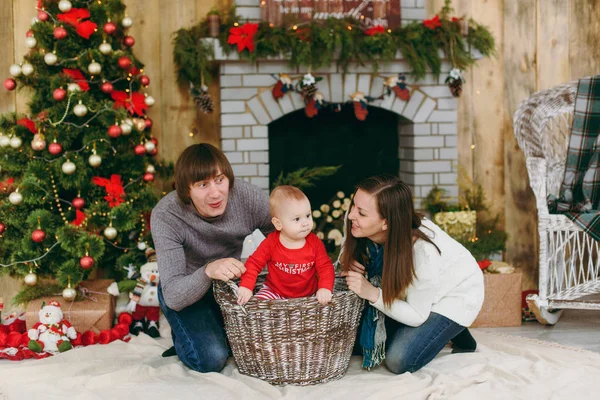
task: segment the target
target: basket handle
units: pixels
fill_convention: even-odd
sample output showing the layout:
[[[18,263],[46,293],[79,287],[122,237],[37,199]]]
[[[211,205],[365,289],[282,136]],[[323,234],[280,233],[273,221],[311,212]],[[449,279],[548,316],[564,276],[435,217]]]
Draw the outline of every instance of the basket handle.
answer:
[[[238,285],[233,282],[234,281],[229,280],[224,282],[229,286],[229,287],[232,291],[236,298],[237,298],[238,289],[239,289]],[[247,315],[248,313],[244,306],[243,305],[239,305],[244,313],[245,314]]]

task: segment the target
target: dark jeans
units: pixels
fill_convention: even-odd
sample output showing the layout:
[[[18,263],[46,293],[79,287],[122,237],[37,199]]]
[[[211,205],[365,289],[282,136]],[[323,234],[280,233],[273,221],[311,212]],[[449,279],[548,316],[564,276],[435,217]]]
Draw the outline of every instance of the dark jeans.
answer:
[[[226,336],[223,319],[220,309],[214,298],[212,289],[207,292],[202,299],[180,311],[176,311],[167,307],[163,298],[162,289],[159,283],[158,290],[158,297],[161,309],[170,325],[175,349],[180,360],[188,367],[199,372],[218,372],[223,369],[230,353],[230,348]]]
[[[450,341],[467,328],[439,314],[432,312],[427,320],[420,327],[411,327],[398,322],[386,316],[385,322],[387,338],[385,364],[390,371],[396,374],[401,374],[405,372],[415,372],[431,361],[444,347]],[[353,354],[362,355],[359,343],[359,335],[362,328],[359,326]]]

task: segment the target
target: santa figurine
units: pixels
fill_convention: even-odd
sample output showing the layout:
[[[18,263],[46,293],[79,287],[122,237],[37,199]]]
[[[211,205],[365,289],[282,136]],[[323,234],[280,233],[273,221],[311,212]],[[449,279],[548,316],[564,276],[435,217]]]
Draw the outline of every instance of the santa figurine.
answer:
[[[62,352],[72,349],[70,339],[77,339],[77,333],[68,321],[63,318],[63,314],[59,302],[52,300],[47,304],[42,302],[42,307],[38,314],[40,322],[36,323],[28,332],[29,340],[28,348],[36,352]]]
[[[159,278],[158,265],[156,261],[156,252],[151,248],[146,249],[146,255],[148,262],[140,268],[140,276],[134,289],[130,295],[130,301],[128,308],[132,313],[133,320],[130,329],[132,334],[137,335],[142,331],[153,338],[160,337],[159,329],[159,316],[158,287]]]

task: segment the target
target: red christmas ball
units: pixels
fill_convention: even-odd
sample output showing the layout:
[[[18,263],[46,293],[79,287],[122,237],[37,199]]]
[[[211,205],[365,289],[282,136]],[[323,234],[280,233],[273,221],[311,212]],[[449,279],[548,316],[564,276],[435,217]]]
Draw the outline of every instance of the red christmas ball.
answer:
[[[137,145],[136,145],[134,149],[134,153],[139,156],[142,156],[146,154],[146,150],[144,146],[145,145],[139,144]]]
[[[72,200],[72,204],[74,208],[78,209],[82,209],[85,205],[85,201],[84,199],[80,197],[77,197]]]
[[[43,230],[39,229],[37,229],[33,231],[31,237],[34,242],[39,243],[43,242],[46,236],[46,234]]]
[[[122,134],[122,130],[120,126],[118,125],[111,125],[108,129],[108,135],[112,138],[117,138]]]
[[[131,36],[125,36],[123,42],[126,46],[131,47],[135,44],[135,39]]]
[[[105,24],[103,28],[105,33],[109,35],[111,35],[116,31],[117,27],[113,22],[109,22]]]
[[[101,91],[108,94],[112,92],[113,91],[113,87],[112,83],[108,82],[103,82],[101,85]]]
[[[94,265],[94,259],[90,256],[89,255],[81,258],[79,262],[81,267],[84,269],[89,269],[93,267]]]
[[[145,121],[145,125],[146,129],[150,129],[153,125],[153,121],[149,118],[146,118]]]
[[[0,235],[2,235],[6,229],[6,228],[5,224],[1,223],[0,224]]]
[[[155,149],[148,153],[151,156],[155,156],[157,153],[158,149],[156,147]]]
[[[58,26],[60,27],[56,27],[53,32],[54,37],[58,40],[62,40],[62,39],[66,38],[67,34],[66,28]]]
[[[158,139],[157,141],[156,137],[151,137],[150,140],[153,144],[154,142],[155,147],[159,146],[158,145]]]
[[[34,34],[32,30],[28,30],[26,33],[26,37],[32,37]]]
[[[59,101],[65,100],[64,99],[66,95],[66,90],[65,90],[61,88],[58,88],[54,90],[53,95],[54,100]]]
[[[152,182],[154,179],[154,174],[150,173],[145,173],[143,176],[143,180],[146,182]]]
[[[44,22],[48,20],[49,17],[47,13],[43,10],[39,10],[37,15],[37,19],[40,21]]]
[[[55,155],[59,155],[62,151],[62,147],[59,143],[53,142],[48,147],[50,154]]]
[[[126,56],[121,56],[118,60],[118,64],[120,68],[124,69],[128,69],[131,65],[131,60]]]
[[[150,80],[148,76],[144,75],[143,75],[141,76],[140,77],[140,82],[142,85],[147,87],[150,83]]]
[[[7,90],[10,91],[14,90],[16,87],[16,81],[12,78],[8,78],[4,81],[4,85]]]

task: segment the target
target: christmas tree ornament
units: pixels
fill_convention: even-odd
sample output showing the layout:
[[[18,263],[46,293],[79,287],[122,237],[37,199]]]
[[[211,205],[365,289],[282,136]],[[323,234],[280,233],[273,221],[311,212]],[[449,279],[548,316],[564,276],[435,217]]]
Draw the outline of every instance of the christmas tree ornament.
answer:
[[[58,27],[57,27],[53,30],[53,34],[55,38],[55,39],[60,40],[65,39],[67,36],[67,32],[65,28],[61,26]]]
[[[55,53],[53,52],[49,52],[51,53],[46,53],[44,56],[44,60],[47,65],[55,65],[57,61],[57,57]]]
[[[85,201],[82,197],[78,196],[79,197],[75,197],[72,201],[72,204],[75,209],[82,209],[85,205]]]
[[[66,91],[62,88],[59,87],[53,91],[53,97],[55,101],[63,101],[66,95]]]
[[[39,134],[34,135],[34,137],[31,143],[31,145],[32,149],[36,151],[40,151],[44,150],[46,146],[46,142],[43,134]]]
[[[142,251],[146,250],[147,246],[145,242],[138,242],[137,247],[138,249]]]
[[[140,118],[134,118],[133,121],[135,127],[139,132],[143,132],[145,130],[146,126],[146,124],[144,120]]]
[[[149,164],[146,168],[146,172],[153,174],[156,172],[155,167],[153,165]]]
[[[102,71],[102,67],[101,66],[98,62],[92,61],[88,66],[88,72],[93,75],[98,75]]]
[[[80,266],[84,269],[89,269],[93,267],[94,265],[94,260],[91,256],[90,257],[86,251],[86,255],[79,260]]]
[[[102,41],[104,42],[99,46],[99,50],[102,54],[107,55],[111,53],[112,51],[112,46],[108,43],[106,41]]]
[[[144,144],[145,151],[148,153],[150,153],[155,150],[156,146],[155,145],[152,141],[146,141]]]
[[[13,64],[9,67],[9,71],[12,76],[17,77],[21,75],[22,71],[21,66],[17,64]]]
[[[38,20],[44,22],[45,22],[48,20],[49,16],[47,12],[46,12],[42,9],[43,10],[38,10],[37,17]]]
[[[77,294],[75,289],[71,287],[71,286],[70,282],[67,287],[62,291],[62,297],[67,301],[72,301],[76,298],[76,294]]]
[[[104,32],[109,35],[112,35],[117,29],[117,25],[112,22],[108,21],[103,27]]]
[[[34,242],[39,243],[40,243],[44,241],[46,237],[46,233],[41,228],[40,223],[40,219],[38,216],[38,228],[32,232],[31,237]]]
[[[118,60],[118,66],[123,69],[129,69],[131,65],[131,60],[126,56],[121,56]]]
[[[3,233],[4,233],[6,229],[6,225],[2,223],[0,223],[0,235],[1,237]]]
[[[307,117],[312,118],[317,115],[320,110],[325,107],[325,103],[322,92],[317,92],[310,101],[306,104],[305,109],[305,113]]]
[[[10,138],[9,137],[4,135],[0,135],[0,147],[5,147],[9,146],[10,140]]]
[[[112,220],[110,224],[110,225],[104,229],[104,236],[109,240],[113,240],[117,235],[117,230],[113,227],[112,226]]]
[[[62,154],[62,146],[54,140],[48,147],[49,152],[53,155],[59,155],[61,152]]]
[[[100,166],[102,162],[102,158],[98,155],[96,153],[95,149],[94,149],[92,154],[89,156],[88,161],[89,165],[95,168]]]
[[[113,87],[112,83],[108,82],[103,82],[101,85],[101,91],[104,93],[108,94],[112,92],[113,91]]]
[[[31,75],[34,71],[34,69],[33,65],[29,63],[26,63],[21,66],[22,71],[23,75],[27,76]]]
[[[81,87],[76,83],[69,83],[67,87],[67,91],[70,93],[74,92],[78,92],[81,91]]]
[[[82,117],[86,115],[88,111],[87,107],[83,104],[82,103],[81,99],[79,102],[73,109],[74,114],[79,117]]]
[[[143,176],[143,180],[146,182],[151,182],[155,179],[154,174],[146,172]]]
[[[70,1],[68,0],[60,0],[58,4],[59,9],[64,13],[66,13],[70,11],[72,7],[72,5]]]
[[[403,74],[399,74],[399,75],[386,78],[384,85],[387,95],[390,95],[392,91],[395,93],[396,97],[404,101],[408,101],[410,98],[410,92],[405,82],[406,78]]]
[[[214,112],[215,107],[214,103],[208,91],[208,86],[202,85],[200,91],[196,87],[192,87],[191,91],[194,101],[196,105],[199,110],[206,114]]]
[[[34,34],[32,30],[28,30],[26,33],[26,37],[30,37],[34,36]]]
[[[283,97],[285,94],[293,89],[293,85],[290,76],[286,74],[280,74],[279,79],[273,88],[272,93],[273,97],[277,100]]]
[[[145,75],[141,75],[140,78],[140,82],[143,86],[147,87],[148,85],[149,87],[150,81],[149,77]]]
[[[36,37],[30,36],[32,37],[27,37],[25,40],[25,44],[28,48],[32,49],[36,47],[37,45],[37,40],[34,38]]]
[[[146,129],[150,129],[152,127],[153,123],[152,119],[148,118],[147,118],[143,121],[145,121],[145,127]]]
[[[361,92],[356,92],[350,96],[352,98],[354,110],[355,115],[358,120],[363,121],[365,120],[368,113],[366,100],[365,95]]]
[[[310,72],[305,74],[300,82],[301,94],[306,105],[311,101],[318,90],[316,84],[317,81]]]
[[[142,156],[146,154],[146,150],[144,145],[143,144],[139,144],[134,147],[134,151],[135,155]]]
[[[108,135],[112,138],[117,138],[122,135],[122,130],[120,126],[115,124],[116,125],[111,125],[108,129]]]
[[[69,160],[68,160],[62,164],[61,168],[64,174],[70,175],[74,173],[76,169],[76,165],[72,162]]]
[[[29,273],[25,275],[24,279],[24,283],[29,286],[35,286],[37,283],[38,278],[31,268],[30,269]]]
[[[456,68],[453,68],[446,79],[445,82],[449,87],[452,95],[455,97],[459,97],[463,90],[463,84],[465,80],[460,69]]]
[[[155,100],[152,96],[146,95],[145,100],[144,99],[145,104],[149,107],[153,106],[155,104]]]
[[[22,194],[18,192],[18,189],[17,189],[9,195],[9,202],[14,205],[18,205],[22,202],[23,198]]]
[[[123,27],[128,28],[132,26],[133,22],[132,18],[126,16],[122,19],[121,23]]]
[[[128,120],[124,121],[119,125],[121,129],[122,134],[124,135],[128,135],[130,134],[132,130],[132,126],[131,124],[126,122]],[[129,121],[131,121],[130,119]]]
[[[16,81],[12,78],[7,78],[4,82],[4,87],[9,91],[11,91],[15,89],[16,87]]]
[[[132,47],[135,43],[135,39],[131,36],[125,36],[123,40],[124,45],[128,47]]]
[[[9,143],[12,148],[17,149],[21,147],[22,143],[22,139],[16,136],[14,136],[11,138]]]

